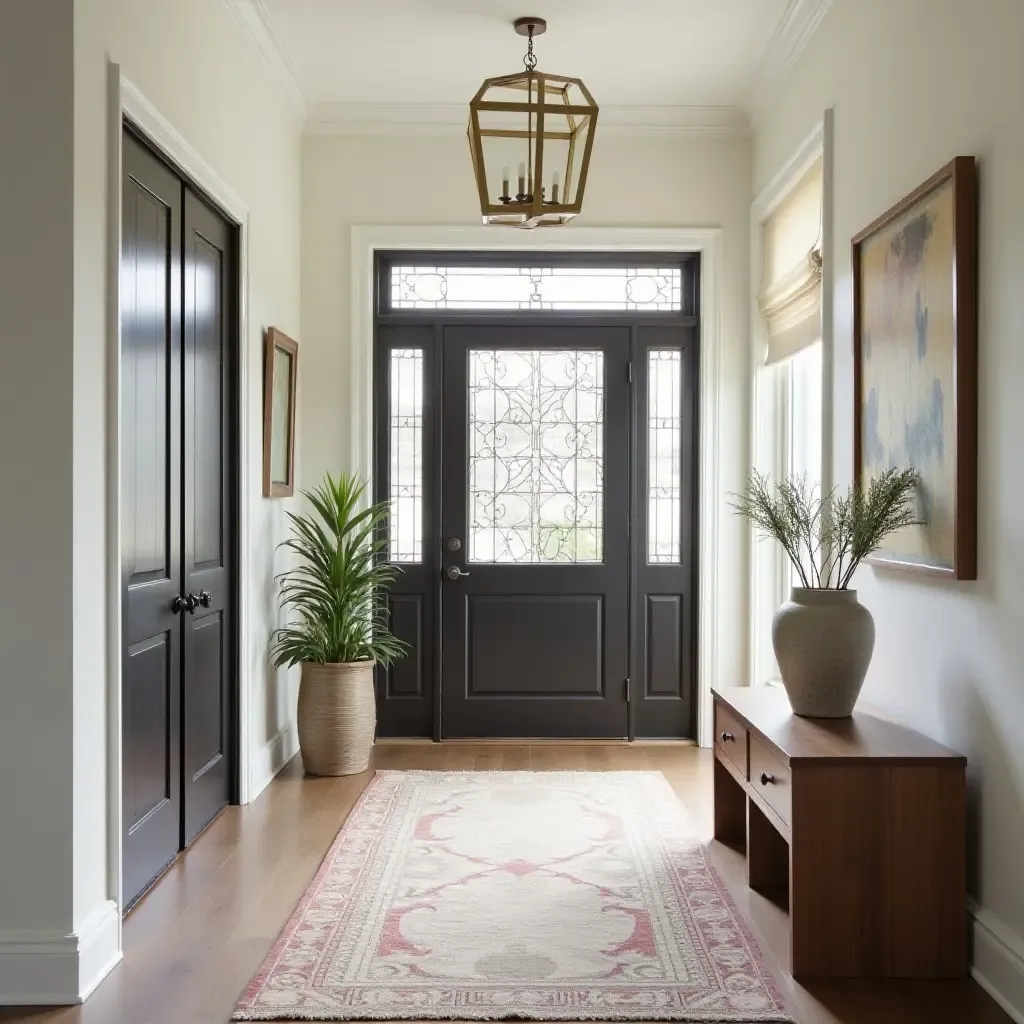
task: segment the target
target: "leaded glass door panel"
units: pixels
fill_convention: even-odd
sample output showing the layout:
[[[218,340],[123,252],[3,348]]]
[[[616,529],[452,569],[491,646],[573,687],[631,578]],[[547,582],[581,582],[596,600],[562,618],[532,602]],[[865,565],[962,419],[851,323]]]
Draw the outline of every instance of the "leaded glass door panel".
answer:
[[[629,591],[629,328],[619,326],[446,326],[443,331],[441,672],[443,733],[450,737],[624,737],[628,732],[624,681],[628,675]]]

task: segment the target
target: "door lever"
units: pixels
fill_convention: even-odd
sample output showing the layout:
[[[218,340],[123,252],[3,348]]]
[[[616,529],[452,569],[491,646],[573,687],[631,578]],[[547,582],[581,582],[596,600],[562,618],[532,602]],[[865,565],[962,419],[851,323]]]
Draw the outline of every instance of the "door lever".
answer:
[[[471,574],[462,570],[458,567],[453,565],[448,568],[445,572],[445,574],[449,580],[455,581],[463,577],[467,577]]]

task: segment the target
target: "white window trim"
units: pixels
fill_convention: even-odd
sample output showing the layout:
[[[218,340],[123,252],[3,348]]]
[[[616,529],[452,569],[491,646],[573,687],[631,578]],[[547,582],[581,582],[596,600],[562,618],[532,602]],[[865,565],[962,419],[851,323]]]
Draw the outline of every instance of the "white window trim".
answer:
[[[764,367],[768,331],[760,315],[758,296],[763,270],[765,226],[769,218],[818,160],[822,160],[822,461],[820,478],[823,491],[833,487],[833,281],[833,194],[834,110],[826,110],[820,123],[753,202],[750,215],[751,289],[751,468],[777,479],[786,471],[789,447],[790,369],[788,361],[773,367]],[[785,554],[772,541],[762,541],[751,528],[749,685],[762,685],[777,674],[770,636],[770,623],[776,609],[788,596],[788,566]],[[772,543],[772,556],[758,558],[758,544]],[[775,426],[767,441],[763,432],[766,422]]]
[[[373,457],[373,390],[374,254],[379,251],[564,251],[701,253],[701,331],[699,491],[699,535],[697,737],[701,746],[710,746],[713,735],[711,685],[722,681],[720,652],[730,642],[736,609],[724,607],[714,580],[735,570],[736,552],[724,551],[719,542],[719,521],[723,514],[721,498],[720,441],[722,315],[723,233],[721,228],[678,228],[652,229],[568,227],[524,236],[521,232],[488,227],[353,226],[351,234],[351,373],[349,378],[351,419],[349,469],[372,481]]]

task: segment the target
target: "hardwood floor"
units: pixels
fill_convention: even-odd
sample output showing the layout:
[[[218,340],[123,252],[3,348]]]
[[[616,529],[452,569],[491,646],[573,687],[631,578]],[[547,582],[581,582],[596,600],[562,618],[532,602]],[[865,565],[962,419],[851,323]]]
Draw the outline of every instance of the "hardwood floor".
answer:
[[[300,898],[353,803],[370,778],[370,773],[342,779],[305,778],[297,758],[255,803],[245,808],[229,808],[125,919],[123,961],[84,1006],[54,1010],[0,1010],[0,1021],[38,1024],[225,1024],[237,999]],[[787,976],[787,916],[770,901],[746,889],[743,855],[714,842],[710,854],[754,928],[765,956],[781,981],[784,997],[798,1024],[1008,1024],[1009,1019],[975,982],[827,982],[804,988]],[[380,745],[375,752],[375,767],[408,769],[659,770],[667,776],[688,812],[694,835],[711,836],[712,753],[678,745],[456,743]]]

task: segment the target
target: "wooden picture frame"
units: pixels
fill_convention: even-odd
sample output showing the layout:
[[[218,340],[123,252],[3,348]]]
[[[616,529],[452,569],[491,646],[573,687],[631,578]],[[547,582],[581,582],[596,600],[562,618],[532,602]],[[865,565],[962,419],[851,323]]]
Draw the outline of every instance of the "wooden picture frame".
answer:
[[[977,459],[977,174],[974,156],[959,156],[852,239],[854,386],[854,472],[856,482],[864,486],[887,467],[914,468],[920,475],[919,512],[922,523],[891,534],[881,549],[866,560],[871,564],[965,580],[976,579]]]
[[[263,493],[265,497],[288,497],[294,494],[295,467],[294,462],[296,393],[298,362],[298,343],[273,326],[266,331],[265,344],[263,443]]]

